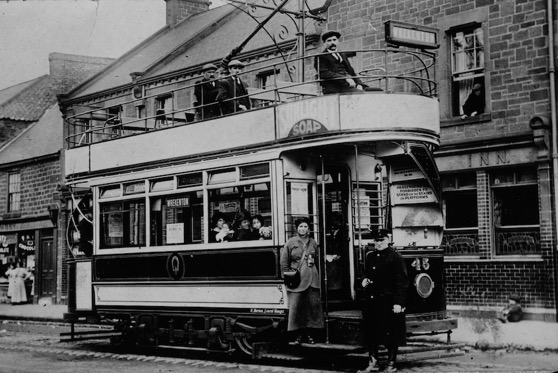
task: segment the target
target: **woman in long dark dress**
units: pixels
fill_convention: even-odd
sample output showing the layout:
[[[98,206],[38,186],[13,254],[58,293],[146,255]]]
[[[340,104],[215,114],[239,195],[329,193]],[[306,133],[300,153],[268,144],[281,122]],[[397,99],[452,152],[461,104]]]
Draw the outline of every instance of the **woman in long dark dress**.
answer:
[[[307,342],[313,344],[314,343],[314,333],[318,330],[324,328],[324,320],[320,297],[320,290],[321,282],[317,266],[320,263],[318,246],[315,240],[309,236],[310,221],[306,218],[295,221],[297,231],[297,235],[289,239],[281,250],[281,264],[282,272],[289,271],[300,267],[300,272],[301,280],[299,286],[293,289],[287,288],[288,304],[289,310],[287,330],[298,334],[297,343]]]

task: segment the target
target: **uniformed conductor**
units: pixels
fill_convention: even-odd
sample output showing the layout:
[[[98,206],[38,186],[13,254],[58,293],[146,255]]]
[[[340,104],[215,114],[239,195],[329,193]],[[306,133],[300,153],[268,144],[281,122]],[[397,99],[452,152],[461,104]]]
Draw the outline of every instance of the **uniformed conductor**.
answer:
[[[401,254],[393,248],[389,236],[389,231],[382,229],[374,232],[375,249],[367,253],[365,259],[365,271],[361,286],[364,288],[365,298],[363,313],[363,328],[368,346],[370,357],[369,366],[362,372],[370,372],[379,371],[380,367],[378,356],[379,345],[385,346],[388,351],[388,363],[386,369],[387,373],[396,371],[396,360],[398,347],[406,344],[405,306],[408,283],[406,266]]]

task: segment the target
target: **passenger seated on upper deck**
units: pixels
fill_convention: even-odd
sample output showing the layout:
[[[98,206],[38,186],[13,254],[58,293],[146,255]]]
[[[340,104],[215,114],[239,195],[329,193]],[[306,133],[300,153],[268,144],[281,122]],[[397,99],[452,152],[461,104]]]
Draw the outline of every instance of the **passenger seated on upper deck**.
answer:
[[[337,48],[341,34],[336,31],[327,31],[321,37],[325,47],[323,53],[329,53],[316,56],[314,63],[314,67],[318,72],[318,77],[324,94],[352,92],[359,92],[367,90],[371,90],[375,91],[381,89],[375,88],[370,88],[359,79],[350,63],[346,54],[341,52],[337,52]]]
[[[201,80],[197,81],[194,90],[194,105],[196,108],[196,120],[200,120],[212,118],[221,115],[220,106],[217,102],[217,96],[219,92],[219,81],[214,79],[217,68],[214,64],[207,64],[202,67],[202,71],[204,76]]]
[[[240,111],[245,111],[251,108],[250,100],[248,96],[247,88],[238,75],[239,75],[245,65],[238,60],[232,60],[228,65],[230,75],[221,81],[217,98],[221,105],[221,110],[223,114],[228,114]]]

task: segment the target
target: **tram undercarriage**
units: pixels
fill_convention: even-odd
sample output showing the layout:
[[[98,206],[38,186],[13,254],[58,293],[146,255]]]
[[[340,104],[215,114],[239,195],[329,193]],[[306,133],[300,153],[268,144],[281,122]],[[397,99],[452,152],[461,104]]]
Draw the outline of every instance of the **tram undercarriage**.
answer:
[[[61,334],[69,341],[109,338],[112,345],[135,347],[223,353],[256,359],[267,358],[278,358],[290,360],[299,360],[322,353],[348,356],[366,354],[361,342],[360,317],[360,310],[332,311],[326,318],[328,327],[313,345],[303,343],[302,345],[291,342],[286,327],[286,315],[270,316],[258,316],[247,314],[228,314],[221,312],[209,312],[163,313],[136,312],[120,313],[104,312],[99,315],[66,314],[66,320],[72,323],[72,332]],[[414,315],[407,320],[408,338],[408,346],[402,349],[403,361],[454,356],[461,345],[452,344],[450,338],[451,330],[457,327],[457,319],[447,318],[443,312],[438,314]],[[102,320],[100,324],[110,324],[114,329],[96,333],[86,332],[82,333],[74,331],[75,324],[85,320],[89,322]],[[438,334],[447,334],[447,340],[423,338]]]

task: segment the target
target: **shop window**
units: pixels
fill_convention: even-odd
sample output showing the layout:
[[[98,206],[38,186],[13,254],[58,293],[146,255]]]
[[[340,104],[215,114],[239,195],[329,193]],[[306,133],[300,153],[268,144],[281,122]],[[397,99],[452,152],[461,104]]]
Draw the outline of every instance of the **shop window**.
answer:
[[[156,197],[151,199],[151,246],[203,243],[203,193],[201,190],[188,193],[184,193],[161,197]]]
[[[446,222],[446,228],[454,229],[455,228],[477,228],[478,224],[476,178],[476,173],[468,173],[464,174],[445,176],[442,178],[443,198]]]
[[[539,202],[538,189],[535,169],[520,169],[494,173],[491,179],[491,184],[493,199],[493,215],[496,249],[496,255],[511,255],[536,254],[540,252]]]
[[[458,174],[446,175],[442,177],[442,192],[445,221],[445,230],[441,246],[445,251],[447,255],[479,255],[478,220],[476,172],[469,172]]]
[[[100,211],[101,249],[121,247],[146,246],[146,239],[145,204],[144,200],[129,200],[100,204]]]
[[[262,238],[267,239],[271,239],[271,228],[273,224],[272,220],[270,182],[230,187],[225,187],[209,191],[209,216],[212,218],[209,222],[209,242],[228,241],[234,241],[239,239],[239,232],[243,219],[249,220],[251,225],[253,217],[260,215],[262,220],[262,227],[266,227],[262,232]],[[227,225],[229,229],[236,232],[225,236],[223,231],[221,235],[217,235],[222,227],[223,222]],[[254,232],[252,239],[258,239]],[[240,240],[245,240],[247,236],[243,236]]]
[[[468,116],[481,114],[486,111],[486,95],[485,62],[484,33],[481,24],[475,23],[468,26],[452,30],[451,32],[452,86],[452,112],[454,116]]]
[[[8,212],[12,212],[19,211],[20,209],[21,185],[21,173],[12,173],[8,175]]]

